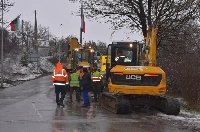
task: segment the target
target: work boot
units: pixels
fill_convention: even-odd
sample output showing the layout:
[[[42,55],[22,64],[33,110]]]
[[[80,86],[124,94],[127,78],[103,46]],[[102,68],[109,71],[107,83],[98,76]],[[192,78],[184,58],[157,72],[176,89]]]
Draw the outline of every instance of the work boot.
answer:
[[[84,104],[80,107],[86,107],[90,106],[90,104]]]
[[[94,99],[94,100],[91,101],[93,102],[98,102],[98,99]]]
[[[88,107],[86,106],[88,105],[84,104],[80,107]]]
[[[61,102],[58,103],[63,107],[65,107],[65,105]]]
[[[81,98],[76,98],[76,101],[79,102],[81,101]]]

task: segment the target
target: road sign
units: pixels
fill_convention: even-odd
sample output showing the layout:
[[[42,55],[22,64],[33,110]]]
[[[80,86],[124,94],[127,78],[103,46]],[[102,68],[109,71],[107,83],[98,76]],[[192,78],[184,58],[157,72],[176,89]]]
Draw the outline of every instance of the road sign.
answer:
[[[31,62],[39,62],[40,60],[40,55],[38,54],[28,54],[28,61]]]

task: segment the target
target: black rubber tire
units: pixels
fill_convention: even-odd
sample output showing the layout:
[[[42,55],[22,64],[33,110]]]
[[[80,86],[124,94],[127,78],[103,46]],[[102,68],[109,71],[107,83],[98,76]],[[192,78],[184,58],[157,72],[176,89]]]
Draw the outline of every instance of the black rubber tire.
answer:
[[[178,100],[179,99],[170,98],[172,97],[167,97],[164,102],[163,107],[164,105],[164,110],[167,115],[178,115],[180,111],[180,104]]]

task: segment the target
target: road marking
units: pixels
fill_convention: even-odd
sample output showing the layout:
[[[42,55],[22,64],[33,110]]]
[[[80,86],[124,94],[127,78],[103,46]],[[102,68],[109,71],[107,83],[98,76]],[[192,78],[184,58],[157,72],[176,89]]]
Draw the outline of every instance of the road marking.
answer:
[[[37,114],[40,118],[44,118],[42,116],[37,109],[35,105],[35,101],[33,101],[32,104],[33,108]]]

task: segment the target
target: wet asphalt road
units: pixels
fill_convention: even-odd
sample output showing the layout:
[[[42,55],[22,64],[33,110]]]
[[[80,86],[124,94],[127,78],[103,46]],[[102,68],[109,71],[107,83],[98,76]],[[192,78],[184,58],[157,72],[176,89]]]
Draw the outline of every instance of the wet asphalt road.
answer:
[[[85,108],[79,107],[83,104],[74,102],[72,104],[68,102],[68,94],[65,101],[66,107],[64,108],[57,108],[55,101],[55,97],[54,88],[51,83],[51,76],[46,76],[41,78],[29,81],[26,82],[17,86],[4,89],[0,90],[0,132],[196,132],[200,131],[200,130],[192,128],[180,121],[172,120],[167,120],[157,116],[157,111],[148,109],[134,110],[131,114],[125,115],[117,115],[110,112],[102,108],[96,103],[92,103],[90,107]]]

